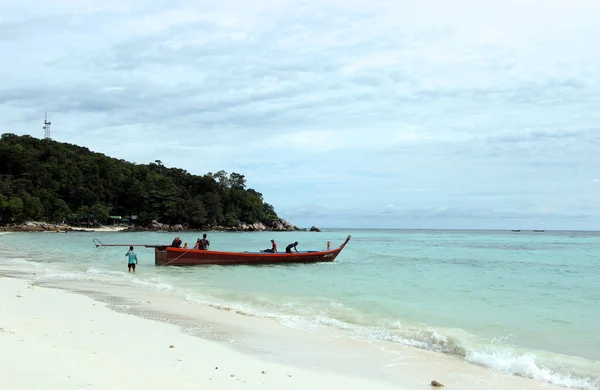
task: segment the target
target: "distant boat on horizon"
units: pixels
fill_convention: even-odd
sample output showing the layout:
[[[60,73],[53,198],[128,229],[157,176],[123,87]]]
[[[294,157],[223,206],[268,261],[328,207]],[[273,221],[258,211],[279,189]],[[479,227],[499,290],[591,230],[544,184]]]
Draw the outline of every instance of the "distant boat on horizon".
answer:
[[[518,229],[520,230],[514,229],[510,231],[515,232],[519,232],[522,230]]]
[[[540,230],[532,230],[535,232],[543,232],[546,230],[542,229]]]

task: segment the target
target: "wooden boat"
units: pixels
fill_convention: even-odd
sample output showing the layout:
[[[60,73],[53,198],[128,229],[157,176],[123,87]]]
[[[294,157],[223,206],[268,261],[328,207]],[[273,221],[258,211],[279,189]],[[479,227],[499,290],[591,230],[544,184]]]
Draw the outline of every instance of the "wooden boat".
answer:
[[[173,265],[173,266],[196,265],[248,265],[271,264],[307,263],[326,262],[333,262],[351,238],[350,234],[340,247],[334,249],[318,251],[301,251],[289,253],[281,252],[270,253],[268,252],[234,252],[178,248],[167,245],[150,245],[140,244],[132,246],[143,246],[147,248],[154,248],[155,252],[155,265],[160,266]],[[93,239],[95,246],[129,246],[129,244],[104,244],[97,239]]]
[[[268,252],[233,252],[206,250],[201,250],[178,248],[167,246],[155,246],[155,265],[159,266],[170,265],[180,266],[187,265],[200,265],[204,264],[221,265],[241,265],[270,264],[333,262],[352,237],[349,235],[341,246],[335,249],[320,251],[301,251],[289,253],[281,252],[270,253]]]

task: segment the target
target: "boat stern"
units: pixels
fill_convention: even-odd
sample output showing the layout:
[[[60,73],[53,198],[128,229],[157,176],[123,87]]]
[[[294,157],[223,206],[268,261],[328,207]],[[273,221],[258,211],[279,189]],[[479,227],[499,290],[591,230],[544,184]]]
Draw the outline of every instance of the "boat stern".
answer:
[[[168,262],[167,261],[167,251],[166,246],[159,246],[155,247],[155,265],[158,266],[163,265]]]

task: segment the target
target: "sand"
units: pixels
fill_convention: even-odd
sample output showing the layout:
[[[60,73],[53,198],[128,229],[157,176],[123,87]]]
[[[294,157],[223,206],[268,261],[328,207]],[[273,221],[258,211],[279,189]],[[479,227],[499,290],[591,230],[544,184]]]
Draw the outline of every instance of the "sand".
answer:
[[[85,296],[61,290],[30,285],[26,280],[0,277],[0,366],[2,370],[0,389],[262,389],[323,389],[327,388],[401,390],[399,386],[373,380],[313,371],[263,360],[251,355],[241,353],[219,342],[185,334],[175,325],[146,319],[113,311],[104,304]],[[428,383],[423,383],[423,388],[429,388]]]
[[[69,227],[71,230],[76,231],[99,232],[117,232],[125,230],[129,227],[127,226],[120,225],[117,225],[113,226],[102,226],[94,228]]]

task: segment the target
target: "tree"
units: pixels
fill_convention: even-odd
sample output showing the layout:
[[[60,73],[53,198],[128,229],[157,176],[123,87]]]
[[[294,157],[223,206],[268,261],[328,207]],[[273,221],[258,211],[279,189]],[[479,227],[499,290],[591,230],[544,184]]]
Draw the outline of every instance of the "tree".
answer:
[[[33,220],[37,220],[44,215],[44,208],[39,198],[28,194],[23,195],[23,205],[26,218]]]
[[[23,209],[24,207],[22,199],[17,197],[13,197],[9,199],[4,201],[3,200],[2,205],[1,204],[3,220],[15,222],[19,222],[23,220],[24,216]]]
[[[99,222],[102,223],[106,223],[110,215],[110,211],[108,207],[105,205],[100,203],[96,203],[90,208],[90,212],[95,215],[95,219]]]
[[[197,197],[185,203],[185,215],[190,227],[195,228],[199,228],[206,224],[207,220],[207,214],[203,203],[201,198]]]
[[[246,185],[246,181],[245,176],[234,172],[230,174],[229,179],[228,181],[231,188],[240,189],[245,189]]]
[[[67,220],[72,213],[70,209],[64,200],[60,199],[53,199],[51,209],[52,213],[51,214],[51,221],[59,223]]]
[[[221,170],[213,174],[212,173],[208,173],[223,187],[229,187],[229,180],[227,174],[228,173],[223,170]]]
[[[203,199],[204,209],[206,210],[208,223],[212,225],[221,225],[224,221],[223,209],[222,208],[220,196],[216,193],[211,192],[204,195]]]

